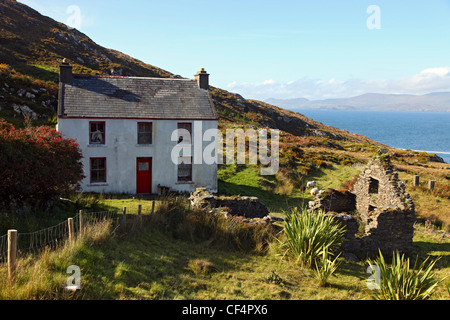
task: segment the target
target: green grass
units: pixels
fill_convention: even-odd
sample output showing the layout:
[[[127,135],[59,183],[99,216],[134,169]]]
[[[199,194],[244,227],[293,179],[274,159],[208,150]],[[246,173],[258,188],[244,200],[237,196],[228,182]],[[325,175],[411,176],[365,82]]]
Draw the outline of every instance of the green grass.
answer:
[[[297,190],[289,194],[282,194],[274,192],[267,184],[275,180],[274,176],[260,176],[259,167],[255,166],[237,165],[223,165],[219,168],[218,175],[218,193],[224,195],[241,195],[258,197],[268,208],[273,214],[280,214],[294,207],[301,207],[305,205],[304,193]]]
[[[308,178],[312,180],[316,181],[316,186],[321,189],[333,188],[338,190],[342,188],[342,183],[348,180],[351,180],[361,172],[361,168],[349,166],[339,165],[332,165],[331,167],[323,168],[324,169],[314,171]]]
[[[277,241],[272,241],[265,252],[253,253],[234,249],[228,250],[211,245],[209,241],[202,242],[176,238],[145,224],[144,229],[128,228],[128,233],[113,233],[109,227],[103,231],[97,231],[97,236],[90,236],[73,247],[46,254],[39,260],[29,258],[20,263],[23,267],[21,280],[14,284],[0,280],[0,294],[2,298],[33,299],[37,298],[54,299],[234,299],[242,300],[259,299],[357,300],[370,298],[367,292],[366,281],[370,275],[366,274],[367,262],[351,262],[339,258],[339,265],[332,277],[328,278],[326,286],[321,286],[311,269],[299,267],[295,260],[286,256],[282,258],[282,252]],[[433,258],[442,257],[435,265],[437,277],[449,275],[450,239],[442,237],[436,230],[426,229],[418,224],[414,241],[415,252],[423,259],[429,256]],[[66,267],[73,264],[81,267],[82,289],[72,297],[60,290],[67,280]],[[112,208],[120,209],[125,202],[131,208],[144,203],[143,199],[125,199],[119,196],[119,199],[102,199]],[[437,289],[431,299],[448,299],[448,278]],[[0,278],[6,279],[6,268],[3,264],[0,268]]]
[[[35,64],[31,64],[27,65],[16,65],[14,66],[15,70],[21,73],[29,76],[35,78],[45,81],[49,81],[51,82],[58,83],[59,75],[58,76],[59,71],[56,67],[52,67],[43,65]]]
[[[48,254],[42,259],[29,258],[20,263],[24,268],[23,280],[15,284],[0,281],[0,298],[34,299],[38,298],[57,299],[243,299],[307,299],[314,300],[327,299],[352,300],[369,299],[366,282],[369,276],[366,272],[367,265],[366,261],[356,262],[339,259],[340,264],[322,288],[312,269],[300,267],[292,257],[284,256],[277,240],[270,242],[266,250],[257,252],[243,251],[232,248],[225,250],[212,242],[176,237],[154,227],[148,226],[141,229],[129,228],[127,234],[107,232],[107,237],[93,237],[69,250]],[[275,212],[281,212],[302,202],[310,196],[295,189],[291,195],[275,194],[272,189],[264,187],[264,180],[272,178],[259,176],[257,167],[226,166],[219,169],[219,190],[224,193],[259,196]],[[72,216],[82,207],[89,211],[106,210],[122,210],[125,205],[129,214],[134,216],[140,203],[145,215],[149,214],[153,200],[134,198],[123,195],[106,195],[84,194],[57,204],[58,214],[53,217],[49,214],[33,218],[37,225],[53,225],[50,220],[59,223],[67,216]],[[450,283],[450,238],[434,227],[417,224],[415,228],[413,256],[417,254],[422,261],[428,257],[432,259],[441,257],[435,266],[436,278],[448,277],[437,288],[431,299],[448,300]],[[314,172],[310,180],[316,180],[321,188],[329,186],[339,187],[338,182],[352,177],[357,168],[342,166],[324,169],[324,176]],[[82,289],[72,297],[59,291],[67,279],[66,267],[73,264],[81,267]],[[6,269],[4,265],[0,267],[0,279],[5,279]],[[33,275],[32,270],[40,270],[39,277]],[[162,202],[156,201],[156,208],[160,208]],[[30,222],[29,228],[35,226]]]

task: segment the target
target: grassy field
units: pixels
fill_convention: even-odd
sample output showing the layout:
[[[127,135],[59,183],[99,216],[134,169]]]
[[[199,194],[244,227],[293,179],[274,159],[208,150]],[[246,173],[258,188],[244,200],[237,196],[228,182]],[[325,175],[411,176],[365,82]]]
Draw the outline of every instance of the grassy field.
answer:
[[[310,269],[300,267],[296,262],[283,257],[277,240],[274,236],[265,250],[250,251],[219,247],[210,241],[192,241],[188,238],[179,237],[149,225],[139,228],[129,228],[127,232],[121,232],[110,225],[103,225],[74,245],[50,252],[46,252],[39,258],[23,258],[20,263],[16,282],[7,281],[6,265],[0,266],[0,299],[209,299],[328,300],[368,300],[366,280],[370,276],[365,272],[368,265],[365,261],[355,262],[344,260],[326,286],[320,287]],[[274,214],[281,215],[292,207],[301,206],[312,197],[306,192],[294,187],[288,194],[274,192],[274,187],[258,174],[258,168],[241,166],[223,166],[219,172],[219,191],[223,194],[241,194],[261,197]],[[133,217],[141,204],[144,216],[150,216],[153,199],[134,198],[123,195],[79,195],[59,204],[58,213],[51,219],[28,218],[22,227],[33,228],[44,227],[42,220],[49,224],[58,219],[62,220],[84,207],[89,211],[108,210],[122,211],[124,206]],[[450,239],[437,224],[429,223],[417,223],[415,227],[414,245],[415,253],[422,260],[429,256],[434,259],[440,257],[435,268],[438,278],[447,277],[438,287],[431,299],[448,301],[450,281]],[[316,181],[320,188],[332,187],[339,188],[342,182],[350,179],[360,171],[357,167],[335,165],[313,173],[306,179]],[[428,203],[436,201],[437,207],[433,213],[440,216],[448,205],[448,200],[426,192],[426,190],[419,189],[411,191],[418,209],[426,208]],[[62,290],[67,280],[66,268],[70,265],[78,265],[81,269],[81,279],[82,289],[73,295]],[[159,209],[162,203],[157,200],[155,210]],[[410,177],[407,173],[402,173],[404,179]],[[407,190],[411,189],[407,180]]]
[[[7,281],[5,266],[0,267],[0,299],[34,299],[38,298],[51,299],[189,299],[263,299],[276,300],[281,299],[318,300],[355,300],[368,299],[366,283],[368,276],[365,272],[368,265],[364,262],[343,261],[326,287],[320,287],[309,269],[302,269],[296,262],[281,257],[277,242],[273,241],[266,252],[256,253],[218,249],[203,243],[193,243],[184,239],[178,239],[150,227],[129,232],[125,234],[113,233],[110,225],[105,225],[98,228],[69,248],[64,248],[54,252],[46,252],[37,260],[24,259],[20,264],[17,281],[13,283]],[[428,229],[417,225],[414,245],[419,256],[442,257],[437,266],[437,276],[442,277],[450,274],[450,242],[448,238],[444,239],[433,229]],[[81,280],[82,288],[73,296],[61,290],[67,280],[66,268],[70,265],[78,265],[81,269]],[[448,278],[437,290],[432,299],[449,299],[447,288],[449,284]],[[129,202],[137,205],[143,201],[134,200]],[[104,200],[109,205],[116,200]]]

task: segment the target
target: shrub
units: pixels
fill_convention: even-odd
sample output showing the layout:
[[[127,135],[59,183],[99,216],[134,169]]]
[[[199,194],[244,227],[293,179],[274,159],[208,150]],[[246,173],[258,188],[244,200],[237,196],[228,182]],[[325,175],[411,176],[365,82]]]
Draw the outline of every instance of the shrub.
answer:
[[[313,267],[316,262],[321,256],[324,250],[332,252],[340,245],[343,240],[345,229],[330,216],[326,216],[324,212],[320,211],[316,212],[309,212],[305,208],[300,213],[297,207],[291,211],[286,213],[288,221],[284,224],[284,237],[281,241],[281,247],[285,255],[289,255],[293,257],[304,267]]]
[[[0,202],[7,206],[14,204],[18,206],[27,203],[33,205],[46,202],[59,195],[68,195],[83,177],[81,160],[82,154],[76,141],[72,139],[63,139],[60,133],[47,126],[25,128],[16,130],[12,125],[0,118],[0,196]]]
[[[381,252],[375,261],[368,260],[369,265],[373,266],[377,266],[379,274],[379,289],[377,288],[368,293],[374,300],[426,300],[430,298],[436,287],[442,280],[435,280],[434,275],[433,268],[438,259],[431,261],[427,264],[429,257],[418,266],[418,258],[413,267],[410,267],[410,258],[406,259],[404,255],[397,252],[393,255],[392,263],[389,268]]]

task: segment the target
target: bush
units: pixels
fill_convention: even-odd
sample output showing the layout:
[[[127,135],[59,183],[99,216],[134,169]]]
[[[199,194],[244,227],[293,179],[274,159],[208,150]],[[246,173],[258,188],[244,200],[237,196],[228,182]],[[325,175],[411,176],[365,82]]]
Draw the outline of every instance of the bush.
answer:
[[[36,206],[54,198],[55,196],[66,195],[74,189],[83,178],[83,173],[81,161],[82,154],[76,141],[72,139],[63,139],[56,130],[46,126],[28,128],[16,130],[13,126],[0,118],[0,201],[8,207],[12,205],[19,207],[26,204]]]
[[[304,267],[313,267],[321,256],[325,250],[331,253],[336,250],[343,240],[345,229],[330,216],[325,216],[325,213],[321,211],[317,212],[309,212],[304,208],[301,213],[296,207],[291,211],[286,213],[288,221],[284,224],[284,237],[281,241],[281,247],[285,254],[293,257]]]
[[[433,268],[438,259],[431,261],[427,264],[429,257],[419,265],[417,264],[418,258],[412,269],[410,266],[410,259],[397,252],[393,256],[391,267],[389,267],[380,251],[378,258],[374,261],[368,260],[369,265],[376,266],[379,278],[378,288],[368,292],[371,297],[376,300],[425,300],[429,299],[440,281],[436,280],[434,276]]]

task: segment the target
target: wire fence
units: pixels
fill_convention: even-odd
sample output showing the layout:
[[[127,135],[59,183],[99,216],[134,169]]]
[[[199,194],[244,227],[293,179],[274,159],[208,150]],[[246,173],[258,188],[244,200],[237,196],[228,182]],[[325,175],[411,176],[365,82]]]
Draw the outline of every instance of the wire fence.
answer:
[[[7,234],[0,236],[0,263],[5,262],[6,262],[7,258]]]
[[[27,233],[17,233],[17,253],[19,256],[31,254],[38,254],[44,250],[47,249],[53,250],[66,242],[69,238],[69,224],[67,220],[56,225],[33,232]],[[74,234],[79,234],[80,228],[89,225],[98,223],[107,219],[117,221],[119,216],[117,211],[103,211],[99,212],[82,212],[73,217]],[[8,235],[6,234],[0,237],[0,263],[4,263],[7,262],[8,250]]]

